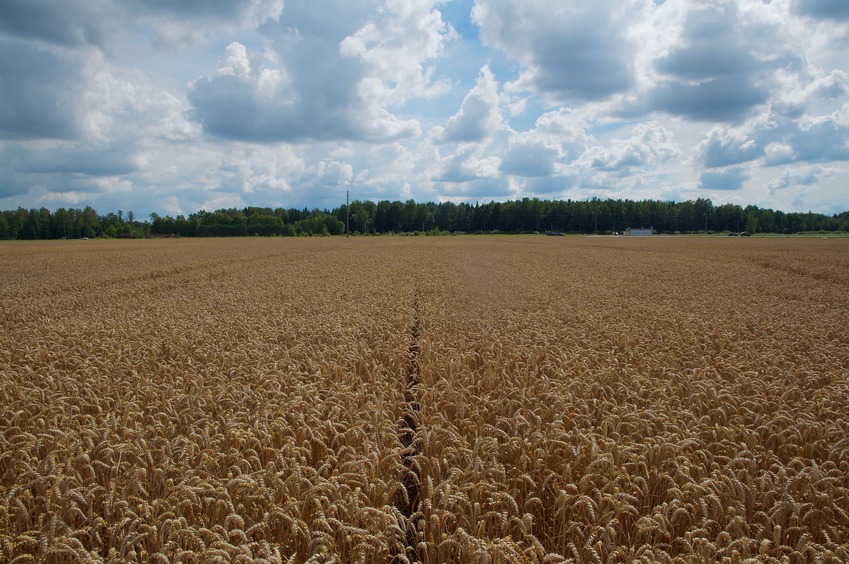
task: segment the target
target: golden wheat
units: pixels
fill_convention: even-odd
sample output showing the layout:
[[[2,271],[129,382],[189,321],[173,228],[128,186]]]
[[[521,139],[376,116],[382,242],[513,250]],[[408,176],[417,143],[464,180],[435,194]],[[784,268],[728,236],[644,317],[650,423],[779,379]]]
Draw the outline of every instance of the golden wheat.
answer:
[[[0,561],[126,561],[457,562],[815,560],[837,562],[849,560],[849,339],[849,249],[845,240],[774,240],[473,237],[426,239],[401,238],[115,241],[7,243],[0,252]]]

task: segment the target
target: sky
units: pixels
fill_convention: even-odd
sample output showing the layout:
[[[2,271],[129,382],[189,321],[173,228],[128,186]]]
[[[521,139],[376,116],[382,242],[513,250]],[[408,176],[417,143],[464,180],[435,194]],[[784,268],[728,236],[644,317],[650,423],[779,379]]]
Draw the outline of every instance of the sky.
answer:
[[[849,210],[849,3],[845,0],[210,0],[3,0],[0,4],[0,209],[91,206],[101,213],[132,210],[137,218],[246,206],[332,209],[353,199],[482,202],[538,197],[544,199],[617,199],[679,201],[709,198],[714,202],[831,214]]]

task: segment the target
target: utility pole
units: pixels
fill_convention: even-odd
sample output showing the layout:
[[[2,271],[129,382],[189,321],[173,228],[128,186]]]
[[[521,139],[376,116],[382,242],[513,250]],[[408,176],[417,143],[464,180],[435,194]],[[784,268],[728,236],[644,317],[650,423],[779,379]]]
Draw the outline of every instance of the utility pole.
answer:
[[[346,238],[350,237],[349,236],[349,190],[346,190]]]

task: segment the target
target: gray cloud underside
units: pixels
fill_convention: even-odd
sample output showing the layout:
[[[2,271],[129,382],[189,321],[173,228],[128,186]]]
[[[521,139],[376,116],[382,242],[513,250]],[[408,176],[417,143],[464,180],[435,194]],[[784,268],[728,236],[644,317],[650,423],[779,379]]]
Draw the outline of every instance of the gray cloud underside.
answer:
[[[700,161],[705,167],[712,168],[722,167],[751,161],[764,156],[764,149],[757,143],[750,139],[724,139],[718,136],[712,136],[702,145]]]
[[[563,98],[593,99],[624,91],[631,87],[634,83],[633,71],[627,60],[622,57],[622,52],[627,52],[628,46],[625,41],[617,37],[611,38],[605,43],[601,44],[590,28],[575,34],[566,36],[554,33],[536,38],[534,48],[535,55],[533,62],[537,70],[534,74],[533,83],[542,91],[555,94]]]
[[[497,125],[499,120],[497,83],[488,67],[484,67],[478,77],[475,87],[466,95],[458,112],[448,120],[440,140],[445,143],[482,141]]]
[[[329,90],[321,95],[306,97],[298,91],[282,87],[267,94],[258,92],[255,82],[242,80],[235,76],[218,76],[204,78],[195,82],[189,90],[188,97],[193,107],[191,117],[201,123],[206,132],[217,137],[259,142],[267,142],[339,139],[356,139],[366,135],[364,128],[358,128],[356,117],[358,105],[352,98],[348,89]],[[341,83],[351,82],[345,75],[350,72],[350,67],[339,65],[337,77]],[[321,69],[314,69],[317,74],[327,76]]]
[[[765,165],[778,166],[793,163],[810,162],[849,161],[849,128],[829,117],[820,119],[812,123],[800,123],[796,120],[783,119],[776,117],[764,125],[751,129],[744,138],[712,134],[698,147],[698,163],[706,168],[719,168],[763,159]],[[769,148],[773,148],[772,152],[768,154]],[[782,149],[777,152],[774,148]]]
[[[438,174],[434,176],[434,180],[439,182],[458,183],[465,183],[474,181],[479,178],[477,174],[466,166],[461,158],[456,158],[449,161]]]
[[[634,84],[635,76],[630,55],[631,47],[616,19],[622,8],[621,3],[606,0],[592,3],[558,3],[554,9],[539,2],[516,3],[509,0],[477,0],[472,15],[481,28],[484,41],[527,65],[528,81],[543,94],[564,100],[575,99],[584,100],[604,97],[626,90]]]
[[[648,92],[646,108],[698,121],[739,121],[751,114],[757,106],[769,100],[768,84],[770,75],[778,68],[792,68],[800,64],[799,58],[784,53],[772,43],[780,38],[775,36],[776,30],[745,24],[735,6],[730,4],[717,4],[695,9],[688,14],[678,43],[671,52],[654,61],[654,67],[661,77],[656,87]],[[768,58],[755,55],[765,50],[771,54]]]
[[[243,12],[246,2],[232,0],[130,0],[130,2],[148,10],[167,12],[189,16],[208,16],[218,18],[236,18]]]
[[[71,0],[66,7],[76,15],[72,17],[57,9],[55,3],[43,0],[4,0],[0,5],[0,30],[17,37],[37,39],[62,45],[75,46],[87,43],[100,44],[102,39],[102,21],[91,9],[95,3],[79,3]]]
[[[806,129],[798,129],[791,134],[790,141],[796,152],[795,161],[849,161],[849,128],[829,120],[813,125]]]
[[[289,2],[281,22],[261,26],[267,50],[264,54],[250,53],[250,69],[243,72],[228,72],[202,78],[191,84],[188,95],[193,108],[192,117],[202,124],[204,131],[216,137],[261,142],[301,142],[311,140],[358,140],[382,142],[404,138],[419,133],[418,123],[398,118],[386,105],[378,109],[373,95],[399,96],[405,85],[399,85],[391,70],[381,69],[382,61],[374,60],[370,49],[381,50],[380,40],[404,45],[391,37],[374,38],[375,21],[370,20],[363,4],[334,8],[335,4],[325,1],[321,3],[298,1]],[[320,4],[326,4],[326,10],[338,12],[335,18],[323,18]],[[375,76],[375,68],[382,70],[386,77]]]
[[[134,159],[132,148],[114,148],[106,147],[100,150],[86,147],[76,148],[63,147],[56,149],[21,151],[17,159],[19,170],[26,173],[49,174],[60,174],[65,173],[92,176],[114,176],[132,173],[139,169]]]
[[[671,81],[663,82],[649,94],[646,109],[663,112],[691,120],[711,122],[738,121],[749,115],[753,107],[767,101],[767,92],[751,85],[741,84],[733,78],[718,78],[708,80],[696,85]]]
[[[723,171],[714,171],[702,173],[700,176],[701,188],[705,189],[722,190],[738,190],[742,188],[744,182],[748,179],[748,175],[744,169],[740,168],[733,168]]]
[[[537,143],[531,144],[521,143],[509,148],[501,164],[501,172],[504,174],[528,177],[549,176],[555,172],[555,160],[558,155],[556,149]]]
[[[283,4],[282,0],[132,0],[121,3],[110,0],[64,0],[60,3],[50,0],[4,0],[0,5],[0,31],[22,38],[36,39],[59,45],[78,47],[86,44],[108,49],[107,45],[121,40],[116,34],[116,28],[141,23],[147,24],[154,32],[152,37],[158,36],[157,27],[174,23],[174,18],[182,19],[195,27],[217,22],[231,27],[252,17],[260,23],[279,16]]]
[[[441,140],[448,143],[456,142],[482,141],[490,131],[489,122],[493,107],[479,94],[471,92],[464,101],[460,111],[448,121]]]
[[[844,0],[794,0],[793,4],[793,8],[796,13],[821,19],[845,20],[849,19],[849,3]]]
[[[541,177],[529,178],[525,186],[526,189],[533,194],[544,197],[551,197],[560,193],[566,190],[572,189],[580,185],[581,179],[575,176],[547,176]]]
[[[79,94],[76,77],[79,70],[73,61],[64,60],[49,52],[32,45],[13,40],[7,41],[0,40],[0,109],[0,138],[22,139],[45,138],[71,138],[78,134],[75,107],[75,100]]]

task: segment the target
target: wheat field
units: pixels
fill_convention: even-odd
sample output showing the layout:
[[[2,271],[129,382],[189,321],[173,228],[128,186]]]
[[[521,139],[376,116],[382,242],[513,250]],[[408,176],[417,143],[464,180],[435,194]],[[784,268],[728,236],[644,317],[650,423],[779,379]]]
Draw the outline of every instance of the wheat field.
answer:
[[[849,239],[526,237],[365,238],[14,242],[0,244],[0,559],[4,562],[746,562],[849,562]]]

